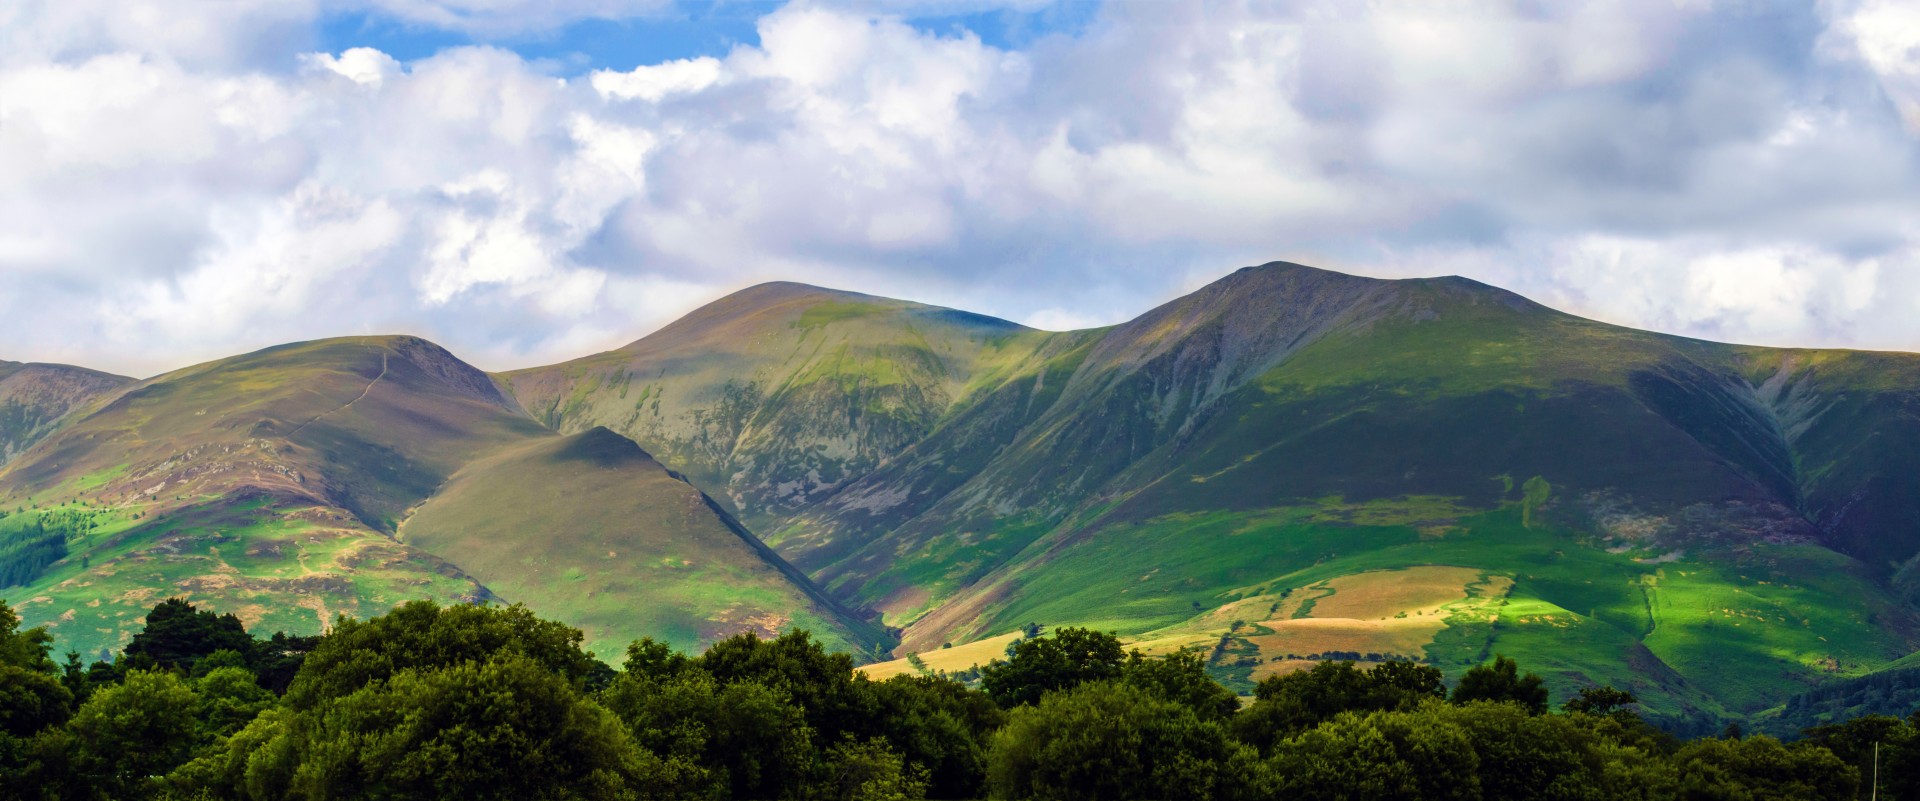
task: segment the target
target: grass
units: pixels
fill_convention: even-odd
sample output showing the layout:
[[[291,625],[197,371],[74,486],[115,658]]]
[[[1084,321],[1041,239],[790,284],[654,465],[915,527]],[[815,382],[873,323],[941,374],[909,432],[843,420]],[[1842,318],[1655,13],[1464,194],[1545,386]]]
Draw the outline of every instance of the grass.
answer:
[[[1590,684],[1609,683],[1641,692],[1656,713],[1758,711],[1824,678],[1863,674],[1911,651],[1899,606],[1844,557],[1806,545],[1751,545],[1735,551],[1703,552],[1665,563],[1642,562],[1638,552],[1609,553],[1583,534],[1539,521],[1526,525],[1526,507],[1517,501],[1500,509],[1459,517],[1445,536],[1422,536],[1420,513],[1397,526],[1323,522],[1340,517],[1314,506],[1251,512],[1179,513],[1140,523],[1115,523],[1072,542],[1070,558],[1032,558],[1011,576],[1012,589],[988,615],[945,635],[958,638],[1035,621],[1051,626],[1086,625],[1163,646],[1196,644],[1218,634],[1225,614],[1251,625],[1241,635],[1260,659],[1330,650],[1420,653],[1454,673],[1502,652],[1547,675],[1558,697]],[[1425,618],[1456,586],[1463,596],[1439,606],[1445,628]]]
[[[1021,630],[944,648],[920,651],[898,659],[867,665],[859,669],[872,679],[883,680],[899,675],[913,675],[923,673],[957,673],[983,666],[995,659],[1006,659],[1006,651],[1012,644],[1025,636]],[[910,661],[916,655],[925,666],[924,670]]]
[[[401,530],[401,540],[452,561],[498,594],[581,628],[592,651],[616,661],[630,641],[648,635],[690,651],[742,630],[772,636],[791,628],[807,628],[833,647],[863,653],[877,634],[807,592],[806,580],[788,572],[771,552],[755,548],[710,507],[698,490],[673,477],[630,442],[602,428],[572,436],[543,438],[462,469],[435,497],[418,509]]]

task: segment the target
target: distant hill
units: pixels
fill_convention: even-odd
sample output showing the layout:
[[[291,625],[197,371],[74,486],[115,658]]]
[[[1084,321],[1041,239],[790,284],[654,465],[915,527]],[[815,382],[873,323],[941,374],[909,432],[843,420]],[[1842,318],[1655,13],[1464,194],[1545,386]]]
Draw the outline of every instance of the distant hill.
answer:
[[[0,466],[4,464],[53,431],[73,412],[130,383],[132,379],[68,365],[34,364],[0,361]]]
[[[1861,675],[1913,649],[1918,628],[1895,575],[1920,549],[1920,529],[1907,522],[1919,501],[1919,359],[1911,355],[1739,347],[1637,331],[1574,317],[1465,278],[1382,281],[1279,263],[1242,270],[1115,328],[1052,334],[981,322],[937,329],[920,321],[943,312],[909,304],[870,302],[849,316],[846,296],[782,284],[739,293],[620,351],[504,377],[520,401],[562,431],[600,424],[631,435],[672,467],[727,488],[740,513],[784,555],[849,604],[875,608],[904,630],[903,653],[999,634],[1029,623],[1099,625],[1148,642],[1157,632],[1214,643],[1220,670],[1256,676],[1320,651],[1366,653],[1394,645],[1454,666],[1507,650],[1552,669],[1560,686],[1607,680],[1643,692],[1661,711],[1749,712],[1830,677]],[[1450,622],[1424,644],[1354,635],[1338,648],[1257,616],[1205,622],[1256,597],[1295,598],[1350,576],[1382,576],[1432,563],[1479,569],[1501,596],[1479,601],[1467,585],[1431,612]],[[878,408],[910,411],[881,450],[853,413],[878,385],[919,402]],[[866,352],[839,362],[818,354]],[[913,374],[902,361],[939,366]]]
[[[511,601],[447,558],[395,538],[400,526],[416,509],[432,507],[433,519],[458,518],[462,469],[504,455],[563,441],[527,416],[485,375],[430,342],[410,337],[362,337],[288,345],[181,370],[139,383],[64,427],[0,471],[0,506],[17,510],[0,524],[16,540],[40,536],[50,522],[65,533],[64,554],[11,596],[23,616],[89,652],[123,642],[152,602],[174,594],[239,616],[254,628],[318,631],[340,613],[368,617],[410,598]],[[655,576],[657,599],[684,593],[695,605],[677,611],[683,619],[714,624],[660,632],[686,647],[778,615],[838,624],[830,611],[808,619],[809,586],[748,546],[711,511],[704,529],[693,525],[686,510],[629,507],[629,535],[671,529],[681,540],[656,541],[649,560],[698,554],[709,571]],[[495,547],[516,552],[585,535],[566,511],[590,515],[597,534],[602,508],[561,502],[529,525],[496,532]],[[513,477],[518,488],[540,495],[569,497],[573,475],[528,469]],[[820,633],[831,642],[859,650],[870,644],[831,624]],[[483,574],[519,589],[527,583],[479,559]],[[738,584],[729,558],[743,575],[773,572],[755,585]],[[590,644],[611,655],[624,647],[626,638]],[[739,589],[735,604],[708,606]],[[433,504],[444,485],[455,498]]]
[[[404,598],[518,601],[582,627],[603,656],[644,635],[691,647],[735,631],[810,627],[837,647],[957,666],[1036,626],[1094,625],[1150,652],[1200,648],[1216,676],[1237,687],[1323,659],[1421,658],[1455,673],[1499,653],[1545,672],[1557,693],[1604,682],[1636,692],[1655,715],[1704,727],[1722,717],[1805,718],[1820,699],[1883,687],[1920,643],[1920,357],[1911,354],[1746,347],[1657,334],[1585,320],[1461,277],[1384,281],[1280,262],[1241,270],[1116,327],[1049,333],[966,312],[784,282],[737,292],[623,348],[552,366],[488,376],[429,342],[401,336],[288,344],[138,382],[77,372],[39,404],[0,480],[0,577],[25,617],[88,649],[118,644],[153,600],[178,593],[267,629],[315,630],[337,613],[371,615]],[[0,389],[26,368],[3,365]]]

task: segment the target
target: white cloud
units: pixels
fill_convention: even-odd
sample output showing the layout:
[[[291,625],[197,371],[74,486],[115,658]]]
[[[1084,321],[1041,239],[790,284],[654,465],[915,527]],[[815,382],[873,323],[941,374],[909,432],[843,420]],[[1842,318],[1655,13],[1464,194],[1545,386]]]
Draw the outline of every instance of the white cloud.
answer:
[[[604,70],[593,72],[590,83],[604,97],[618,99],[638,99],[656,102],[670,95],[701,91],[719,83],[723,76],[721,63],[717,58],[704,57],[676,60],[649,66],[643,65],[626,72]]]
[[[1920,348],[1910,324],[1920,299],[1920,144],[1911,125],[1920,71],[1909,5],[1871,0],[1748,15],[1699,3],[1567,3],[1517,10],[1509,4],[1112,4],[1081,32],[1006,51],[965,33],[932,33],[892,17],[893,3],[792,5],[759,18],[758,42],[720,54],[561,79],[505,49],[468,46],[404,63],[374,48],[315,54],[302,49],[320,5],[236,0],[218,20],[207,4],[142,0],[113,6],[27,0],[0,6],[0,343],[0,358],[64,358],[142,373],[278,341],[372,330],[420,332],[496,367],[560,358],[625,341],[709,298],[758,279],[795,279],[964,306],[1051,328],[1111,322],[1243,264],[1277,257],[1385,275],[1465,273],[1616,322],[1725,339]],[[586,17],[657,13],[651,0],[574,3],[383,0],[350,6],[483,36],[527,34]],[[999,4],[947,3],[953,13]]]
[[[367,47],[358,47],[346,50],[337,56],[325,53],[304,54],[302,60],[313,68],[332,72],[360,84],[378,87],[390,76],[400,73],[402,68],[399,62],[381,51]]]

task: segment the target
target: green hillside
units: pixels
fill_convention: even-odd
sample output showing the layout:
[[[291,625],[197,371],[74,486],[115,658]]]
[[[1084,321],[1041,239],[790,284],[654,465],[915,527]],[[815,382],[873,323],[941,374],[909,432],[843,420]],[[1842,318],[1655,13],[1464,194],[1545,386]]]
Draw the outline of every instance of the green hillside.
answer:
[[[340,612],[366,617],[408,598],[521,601],[587,630],[589,646],[608,657],[637,635],[691,648],[734,632],[809,628],[836,647],[920,655],[1040,627],[1097,626],[1154,652],[1199,647],[1215,676],[1236,688],[1328,658],[1420,658],[1455,673],[1499,653],[1523,658],[1562,692],[1600,682],[1631,689],[1666,719],[1797,719],[1851,708],[1920,645],[1920,357],[1907,354],[1753,348],[1661,335],[1588,321],[1463,278],[1380,281],[1279,262],[1238,272],[1113,328],[1053,333],[949,309],[780,282],[736,292],[623,349],[492,377],[414,337],[354,338],[282,346],[122,386],[112,377],[33,378],[40,416],[9,434],[25,449],[0,469],[0,581],[25,618],[88,650],[119,645],[154,599],[179,593],[259,627],[312,631]],[[4,363],[0,390],[10,385],[34,368]]]
[[[1035,333],[1009,322],[953,310],[787,283],[756,286],[712,303],[628,347],[553,366],[503,374],[502,381],[533,416],[565,434],[603,425],[630,438],[721,500],[756,529],[817,502],[840,484],[863,475],[920,439],[970,393],[974,377],[1023,358],[1040,340]]]
[[[0,361],[0,466],[54,431],[74,413],[131,382],[123,377],[67,365],[34,364]]]
[[[30,625],[48,625],[65,645],[90,653],[122,644],[157,598],[179,595],[263,630],[319,631],[341,613],[364,618],[416,597],[444,601],[519,600],[495,592],[458,563],[395,538],[402,522],[425,503],[439,518],[458,517],[458,499],[429,503],[464,468],[494,456],[561,441],[500,393],[491,378],[430,343],[412,337],[367,337],[293,344],[189,368],[139,383],[64,428],[0,470],[0,507],[13,511],[0,524],[0,569],[15,587],[2,590]],[[705,563],[738,559],[740,566],[661,579],[656,598],[688,606],[654,611],[655,619],[694,621],[702,641],[756,625],[744,621],[757,598],[771,597],[781,613],[808,620],[787,602],[809,590],[769,567],[768,556],[742,546],[715,553],[698,541],[675,541],[655,548],[666,559],[683,545]],[[550,506],[538,526],[507,529],[494,542],[505,552],[576,536],[574,512],[591,531],[603,512],[596,503]],[[539,495],[566,496],[570,474],[527,469],[518,486]],[[505,573],[500,579],[531,596],[570,578]],[[710,602],[731,592],[738,575],[764,575],[774,574],[744,587],[736,609]],[[688,639],[682,627],[651,631],[639,622],[622,630]],[[727,543],[742,543],[741,536],[709,523]],[[618,487],[606,486],[599,499],[622,497]]]
[[[794,627],[805,628],[835,648],[859,651],[882,634],[813,589],[808,581],[724,513],[705,494],[668,472],[631,441],[602,427],[572,436],[541,438],[475,462],[454,475],[447,485],[406,521],[399,540],[453,562],[495,592],[582,628],[593,651],[616,663],[629,642],[647,635],[689,650],[743,630],[770,638]]]
[[[1638,688],[1663,714],[1755,712],[1822,681],[1867,674],[1920,643],[1910,592],[1920,530],[1909,522],[1920,501],[1919,434],[1920,359],[1909,355],[1746,348],[1648,333],[1571,317],[1486,285],[1455,278],[1384,281],[1280,264],[1246,269],[1112,329],[1053,334],[1018,330],[946,363],[947,403],[898,433],[903,443],[886,458],[819,482],[810,463],[740,448],[728,453],[763,486],[810,488],[785,499],[734,491],[730,498],[780,552],[849,604],[870,607],[904,630],[901,654],[998,635],[1027,624],[1101,626],[1135,639],[1214,643],[1216,672],[1226,677],[1285,665],[1299,628],[1331,651],[1369,653],[1368,621],[1266,626],[1256,617],[1215,626],[1259,594],[1298,593],[1337,579],[1359,586],[1399,571],[1455,565],[1504,588],[1496,600],[1466,593],[1417,653],[1450,666],[1509,651],[1549,668],[1559,688],[1603,680]],[[725,330],[725,343],[793,343],[843,326],[836,295],[783,288],[775,297],[743,292],[617,354],[643,354],[652,387],[725,386],[692,330]],[[617,384],[584,367],[633,357],[609,355],[510,377],[527,407],[572,410],[549,418],[564,425],[623,424],[603,413]],[[733,407],[722,392],[682,393],[686,406],[633,418],[688,430],[741,409],[743,432],[793,413],[776,393]],[[785,441],[836,454],[861,436],[838,416],[784,429]],[[907,331],[918,306],[867,308],[861,332]],[[726,473],[662,450],[665,464],[739,488],[742,472]],[[806,409],[845,408],[858,383],[807,396]],[[834,318],[817,334],[799,320]],[[1407,644],[1401,624],[1383,643]],[[870,352],[861,369],[888,369]]]

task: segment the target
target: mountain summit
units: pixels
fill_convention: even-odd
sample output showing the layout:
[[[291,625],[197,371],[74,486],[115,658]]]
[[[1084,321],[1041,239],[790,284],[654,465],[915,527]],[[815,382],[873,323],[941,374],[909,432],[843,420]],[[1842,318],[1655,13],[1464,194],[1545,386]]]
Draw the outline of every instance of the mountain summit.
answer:
[[[1116,327],[1052,333],[951,309],[789,283],[761,284],[716,301],[623,348],[556,365],[487,376],[421,339],[357,338],[282,346],[134,383],[78,372],[8,439],[19,452],[1,471],[0,576],[18,584],[22,615],[88,647],[118,643],[148,600],[181,593],[259,625],[311,631],[337,612],[366,615],[409,596],[522,601],[578,624],[604,654],[643,634],[690,647],[731,632],[811,627],[840,648],[920,653],[1047,624],[1115,630],[1149,653],[1198,647],[1216,676],[1238,686],[1321,659],[1414,657],[1456,672],[1497,652],[1520,657],[1561,689],[1605,683],[1633,691],[1659,717],[1754,715],[1811,686],[1911,664],[1920,634],[1920,356],[1746,347],[1630,330],[1558,312],[1501,289],[1460,278],[1380,280],[1276,262],[1240,270]],[[0,364],[0,391],[25,368]]]

